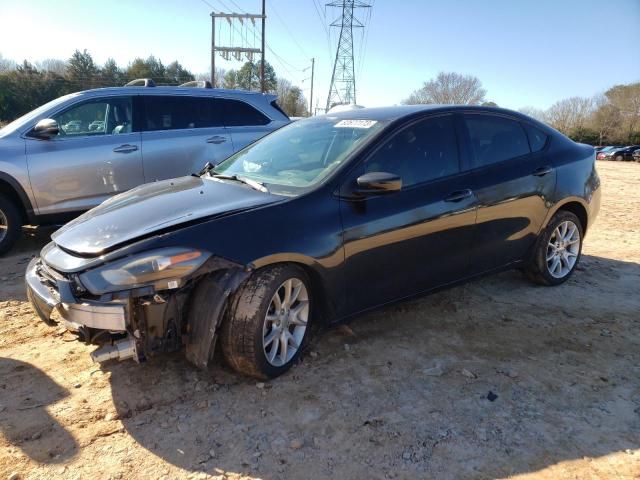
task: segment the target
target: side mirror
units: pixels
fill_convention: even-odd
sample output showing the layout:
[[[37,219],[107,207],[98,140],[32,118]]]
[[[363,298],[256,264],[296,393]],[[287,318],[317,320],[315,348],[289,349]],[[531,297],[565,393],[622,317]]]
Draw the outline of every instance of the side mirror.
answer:
[[[361,194],[376,193],[388,193],[398,191],[400,191],[402,187],[402,180],[399,175],[385,172],[369,172],[357,178],[357,192]]]
[[[35,126],[33,130],[33,134],[36,138],[45,139],[49,139],[59,134],[60,130],[58,123],[52,119],[41,119]]]

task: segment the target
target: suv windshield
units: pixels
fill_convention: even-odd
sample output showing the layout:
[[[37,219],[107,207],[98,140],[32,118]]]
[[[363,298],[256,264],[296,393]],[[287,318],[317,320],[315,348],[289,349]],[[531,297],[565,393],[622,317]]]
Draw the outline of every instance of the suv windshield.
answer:
[[[354,150],[383,128],[384,122],[369,120],[349,120],[323,116],[298,121],[280,129],[233,155],[213,169],[210,174],[235,175],[253,180],[267,185],[270,191],[286,194],[297,194],[318,184],[340,166]]]

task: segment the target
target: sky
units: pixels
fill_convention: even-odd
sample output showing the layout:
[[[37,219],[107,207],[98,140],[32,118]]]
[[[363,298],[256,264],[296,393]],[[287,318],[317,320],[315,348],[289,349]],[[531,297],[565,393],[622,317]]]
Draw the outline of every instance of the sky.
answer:
[[[357,10],[357,16],[365,22],[365,29],[354,29],[357,103],[366,106],[396,105],[440,71],[453,71],[478,76],[487,92],[487,99],[507,108],[531,107],[544,109],[561,99],[573,96],[592,96],[614,85],[640,81],[640,0],[370,0],[371,8]],[[211,11],[260,13],[260,0],[66,0],[55,2],[48,0],[0,0],[0,56],[18,61],[25,59],[33,62],[47,58],[69,58],[75,49],[87,49],[99,64],[112,56],[120,66],[126,66],[133,58],[154,55],[167,64],[176,59],[193,73],[210,72]],[[274,66],[277,75],[289,79],[309,96],[311,57],[315,58],[314,104],[326,105],[339,29],[327,27],[329,23],[339,17],[339,11],[315,0],[267,0],[266,36],[267,48],[266,60]],[[216,65],[227,69],[240,67],[243,63],[216,58]],[[221,29],[219,41],[225,46],[231,41],[229,26]],[[247,28],[249,44],[254,42],[254,34]],[[237,25],[234,40],[245,30]]]

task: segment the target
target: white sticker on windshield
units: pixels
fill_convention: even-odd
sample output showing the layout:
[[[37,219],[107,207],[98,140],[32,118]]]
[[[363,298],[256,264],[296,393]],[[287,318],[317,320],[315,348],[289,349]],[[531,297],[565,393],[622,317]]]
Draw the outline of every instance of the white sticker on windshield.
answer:
[[[374,120],[342,120],[333,126],[340,128],[359,128],[366,129],[370,128],[378,122]]]

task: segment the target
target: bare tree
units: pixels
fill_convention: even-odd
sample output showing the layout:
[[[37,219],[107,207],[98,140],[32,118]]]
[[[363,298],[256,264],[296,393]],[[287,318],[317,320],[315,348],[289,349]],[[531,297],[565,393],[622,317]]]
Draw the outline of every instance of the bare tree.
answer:
[[[50,58],[36,62],[36,68],[40,71],[54,73],[58,75],[63,76],[65,73],[67,67],[67,63],[63,60]]]
[[[550,107],[545,114],[545,120],[553,127],[565,134],[574,136],[577,140],[581,140],[585,133],[585,129],[590,118],[593,112],[593,99],[581,97],[571,97],[571,98],[560,100]]]
[[[621,133],[621,138],[625,136],[631,144],[640,124],[640,83],[636,83],[625,85],[617,85],[608,90],[604,94],[611,104],[619,110],[621,118],[621,123],[620,127],[624,130]]]
[[[283,110],[291,117],[307,116],[308,111],[308,104],[306,99],[303,94],[302,90],[298,86],[293,86],[291,82],[287,79],[279,78],[277,82],[277,88],[276,92],[278,96],[278,103]]]
[[[597,134],[598,136],[598,144],[602,145],[604,141],[609,139],[613,136],[615,131],[620,127],[622,118],[619,109],[608,101],[607,96],[602,95],[595,97],[594,102],[596,108],[591,119],[591,125]]]
[[[0,56],[0,72],[3,72],[13,70],[16,68],[16,62],[12,60],[4,58],[1,53]]]
[[[453,72],[440,72],[436,78],[424,83],[422,87],[411,94],[403,103],[408,104],[462,104],[475,105],[483,103],[485,100],[486,91],[477,77],[470,75],[464,75]]]
[[[546,122],[547,118],[546,111],[532,107],[528,106],[520,109],[519,108],[519,112],[529,116],[538,120],[542,122]]]

